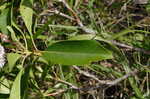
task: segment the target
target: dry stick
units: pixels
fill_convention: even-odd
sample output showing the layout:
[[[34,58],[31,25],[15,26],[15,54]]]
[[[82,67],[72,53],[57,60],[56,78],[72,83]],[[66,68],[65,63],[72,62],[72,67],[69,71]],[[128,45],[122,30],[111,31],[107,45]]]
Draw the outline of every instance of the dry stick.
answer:
[[[87,73],[89,72],[82,71],[79,67],[75,66],[73,66],[79,73],[84,75],[97,81],[102,84],[106,84],[106,80],[104,81],[105,80],[100,80],[94,75]]]
[[[109,1],[111,0],[109,0],[108,2],[108,6],[110,6],[116,1],[114,0]]]
[[[65,6],[73,15],[74,16],[77,23],[80,27],[81,29],[87,33],[92,34],[96,34],[97,32],[92,29],[90,29],[84,26],[82,22],[78,16],[73,9],[69,6],[65,0],[60,0],[58,1],[62,2]]]
[[[69,86],[73,89],[74,89],[78,90],[79,88],[71,83],[68,82],[60,79],[55,79],[57,78],[50,77],[51,79],[65,84]]]
[[[64,89],[60,89],[56,92],[51,93],[44,96],[54,96],[59,95],[66,92],[71,89],[77,90],[81,89],[71,83],[65,81],[60,79],[55,79],[57,78],[50,77],[50,79],[60,82],[69,86],[70,86],[70,88]]]
[[[42,16],[45,15],[49,16],[50,14],[48,13],[53,13],[57,15],[59,15],[68,19],[75,21],[76,20],[72,17],[63,13],[56,9],[54,10],[47,10],[43,11],[40,15]]]
[[[77,71],[78,69],[78,72],[82,74],[95,80],[98,81],[99,84],[112,85],[114,85],[118,83],[132,75],[134,75],[139,71],[135,70],[133,71],[128,73],[120,78],[117,79],[112,81],[108,80],[100,80],[94,75],[87,73],[89,72],[82,71],[79,67],[75,66],[73,66]]]
[[[67,89],[59,89],[61,90],[56,91],[58,92],[50,93],[44,96],[54,96],[59,95],[66,92],[67,91],[69,90]]]
[[[71,13],[72,13],[76,20],[79,26],[83,27],[83,24],[80,19],[77,15],[67,3],[65,0],[60,0]]]
[[[113,41],[110,42],[118,46],[130,49],[137,51],[142,52],[145,54],[146,54],[150,55],[150,51],[149,50],[141,49],[143,48],[138,48],[131,46],[121,43],[117,42],[113,40]]]
[[[126,79],[130,76],[134,75],[139,71],[135,70],[133,71],[128,73],[125,75],[119,78],[112,81],[108,80],[110,81],[106,80],[99,80],[95,75],[89,74],[89,73],[82,70],[78,67],[77,66],[73,66],[79,73],[84,75],[85,76],[89,77],[99,82],[98,83],[96,86],[88,87],[86,87],[80,88],[76,86],[71,83],[58,79],[51,77],[51,79],[65,84],[71,87],[66,89],[61,89],[56,92],[45,95],[48,96],[55,96],[66,92],[71,89],[73,89],[80,92],[83,91],[87,91],[94,90],[98,89],[102,87],[102,85],[107,85],[109,87],[117,84],[122,81]]]

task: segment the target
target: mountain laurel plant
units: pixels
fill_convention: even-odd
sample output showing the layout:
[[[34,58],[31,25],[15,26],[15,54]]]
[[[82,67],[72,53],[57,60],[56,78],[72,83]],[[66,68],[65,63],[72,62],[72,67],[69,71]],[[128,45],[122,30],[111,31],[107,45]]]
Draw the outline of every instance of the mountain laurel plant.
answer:
[[[0,99],[55,99],[50,93],[63,91],[58,89],[63,89],[66,91],[60,97],[58,96],[59,99],[79,99],[81,94],[73,90],[67,85],[61,82],[57,81],[57,79],[68,82],[74,85],[74,84],[82,88],[83,83],[85,84],[84,80],[79,80],[85,77],[80,74],[77,74],[72,65],[81,66],[88,66],[88,70],[92,71],[92,73],[99,77],[111,79],[118,78],[131,71],[135,68],[133,67],[136,66],[142,67],[141,63],[143,59],[149,59],[142,56],[138,53],[133,54],[136,60],[128,60],[124,54],[117,47],[109,43],[109,41],[114,40],[121,41],[127,41],[128,38],[123,35],[129,34],[133,37],[130,30],[134,25],[128,29],[125,23],[128,17],[123,18],[122,17],[118,24],[117,20],[122,16],[112,15],[109,14],[116,12],[117,9],[111,10],[107,12],[105,7],[106,3],[102,7],[104,0],[87,0],[88,4],[82,3],[86,1],[84,0],[64,0],[68,3],[67,6],[61,3],[62,0],[0,0],[0,69]],[[126,80],[121,87],[117,88],[119,91],[117,89],[117,94],[123,96],[123,95],[127,96],[134,95],[140,97],[136,99],[147,99],[141,97],[148,95],[150,91],[148,91],[143,95],[149,87],[148,79],[145,78],[147,76],[141,76],[144,75],[148,75],[150,69],[145,69],[146,66],[144,64],[143,69],[142,75],[135,77],[140,79],[136,79],[133,77]],[[132,31],[134,32],[141,33],[139,38],[139,44],[141,44],[141,38],[145,40],[145,46],[148,50],[150,48],[148,42],[149,38],[144,39],[144,32]],[[84,93],[83,98],[84,96],[96,98],[94,95],[103,91],[98,89],[91,93]],[[98,41],[108,42],[109,44],[112,51],[111,51],[99,42]],[[113,59],[107,62],[109,66],[99,64],[101,60],[105,60],[108,59]],[[90,82],[85,85],[96,85],[96,81],[90,80],[87,77],[86,82]],[[86,28],[80,24],[76,18],[82,21]],[[97,32],[87,34],[87,30],[92,30]],[[129,4],[127,3],[123,2],[127,0],[118,1],[124,3],[120,5]],[[117,33],[117,31],[121,31],[125,27],[125,31]],[[71,12],[77,11],[77,15]],[[68,6],[74,10],[68,9]],[[6,39],[2,37],[6,35]],[[106,19],[102,20],[104,16]],[[147,64],[145,60],[143,63]],[[129,99],[133,97],[126,97]],[[133,62],[132,66],[129,65]],[[144,78],[143,82],[141,78]],[[119,87],[122,84],[118,84]],[[121,15],[123,12],[121,10]],[[113,94],[114,97],[116,94]],[[147,37],[149,36],[147,33]],[[112,3],[115,4],[116,2]]]

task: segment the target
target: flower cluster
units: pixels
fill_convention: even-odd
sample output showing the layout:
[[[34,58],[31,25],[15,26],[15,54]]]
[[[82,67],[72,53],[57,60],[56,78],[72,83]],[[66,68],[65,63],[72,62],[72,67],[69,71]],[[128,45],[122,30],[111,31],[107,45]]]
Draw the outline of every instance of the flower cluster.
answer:
[[[0,46],[0,68],[2,68],[4,66],[5,62],[5,50],[3,46],[1,44]]]

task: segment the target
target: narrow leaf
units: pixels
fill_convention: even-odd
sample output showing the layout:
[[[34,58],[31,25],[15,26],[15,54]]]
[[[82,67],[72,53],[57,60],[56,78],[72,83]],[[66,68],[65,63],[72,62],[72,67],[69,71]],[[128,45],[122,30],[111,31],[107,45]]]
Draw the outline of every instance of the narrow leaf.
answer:
[[[63,41],[55,43],[49,46],[46,51],[43,52],[43,59],[44,57],[47,61],[58,64],[71,65],[81,65],[88,64],[93,61],[95,61],[107,59],[111,59],[113,57],[111,52],[106,49],[96,41],[92,40],[71,40],[67,41]]]
[[[9,34],[8,33],[7,27],[6,29],[8,23],[7,19],[9,15],[8,16],[9,12],[9,9],[5,9],[1,12],[0,19],[0,31],[5,34]]]
[[[28,30],[30,34],[31,36],[32,34],[32,19],[33,13],[32,6],[32,2],[29,1],[31,0],[21,0],[23,1],[20,6],[20,13],[23,19]]]
[[[11,28],[13,27],[7,26],[7,29],[10,31],[12,40],[16,42],[17,40],[18,42],[18,40],[13,29]]]
[[[88,34],[84,34],[75,36],[69,38],[69,40],[90,40],[96,37],[94,36],[96,35]]]
[[[9,99],[21,99],[21,82],[20,84],[21,80],[21,77],[23,73],[24,69],[24,67],[18,74],[14,82],[13,81],[13,86],[12,86],[10,95]]]

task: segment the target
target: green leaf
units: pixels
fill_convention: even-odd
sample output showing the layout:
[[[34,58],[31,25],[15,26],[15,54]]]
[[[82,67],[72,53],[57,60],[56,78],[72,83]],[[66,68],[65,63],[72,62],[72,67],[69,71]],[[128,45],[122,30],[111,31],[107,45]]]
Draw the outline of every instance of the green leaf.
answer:
[[[10,31],[12,40],[16,42],[19,41],[16,36],[14,30],[11,28],[13,27],[7,26],[7,29]]]
[[[9,68],[9,72],[12,70],[15,65],[16,61],[21,57],[21,55],[16,53],[8,53],[7,56],[8,64]]]
[[[13,83],[11,90],[11,91],[9,99],[21,99],[21,82],[20,84],[21,80],[21,77],[24,71],[24,67],[18,74],[14,82]]]
[[[22,0],[22,2],[20,6],[20,13],[23,19],[28,30],[30,34],[31,36],[32,34],[32,20],[33,14],[32,5],[32,1],[28,0]]]
[[[94,36],[96,35],[88,34],[83,34],[81,35],[73,36],[68,39],[71,40],[90,40],[96,37]]]
[[[106,49],[96,41],[92,40],[70,40],[68,41],[63,41],[55,43],[49,46],[46,51],[43,52],[43,58],[44,58],[49,62],[56,63],[56,64],[73,65],[81,65],[88,64],[93,61],[95,61],[107,59],[111,59],[113,57],[111,52]]]
[[[2,10],[0,17],[0,29],[2,33],[7,34],[8,34],[8,32],[7,28],[6,28],[8,23],[7,19],[9,15],[9,9],[6,9]]]
[[[29,82],[30,72],[32,68],[33,67],[29,66],[25,68],[24,69],[24,73],[21,78],[21,96],[23,96],[24,98],[22,99],[28,99],[26,98],[24,97],[27,95],[26,92],[28,92],[29,85],[28,87],[28,83],[29,84],[28,80]]]
[[[91,34],[80,34],[82,35],[73,36],[68,39],[71,40],[96,40],[100,41],[107,42],[107,40],[102,38],[102,37]]]

